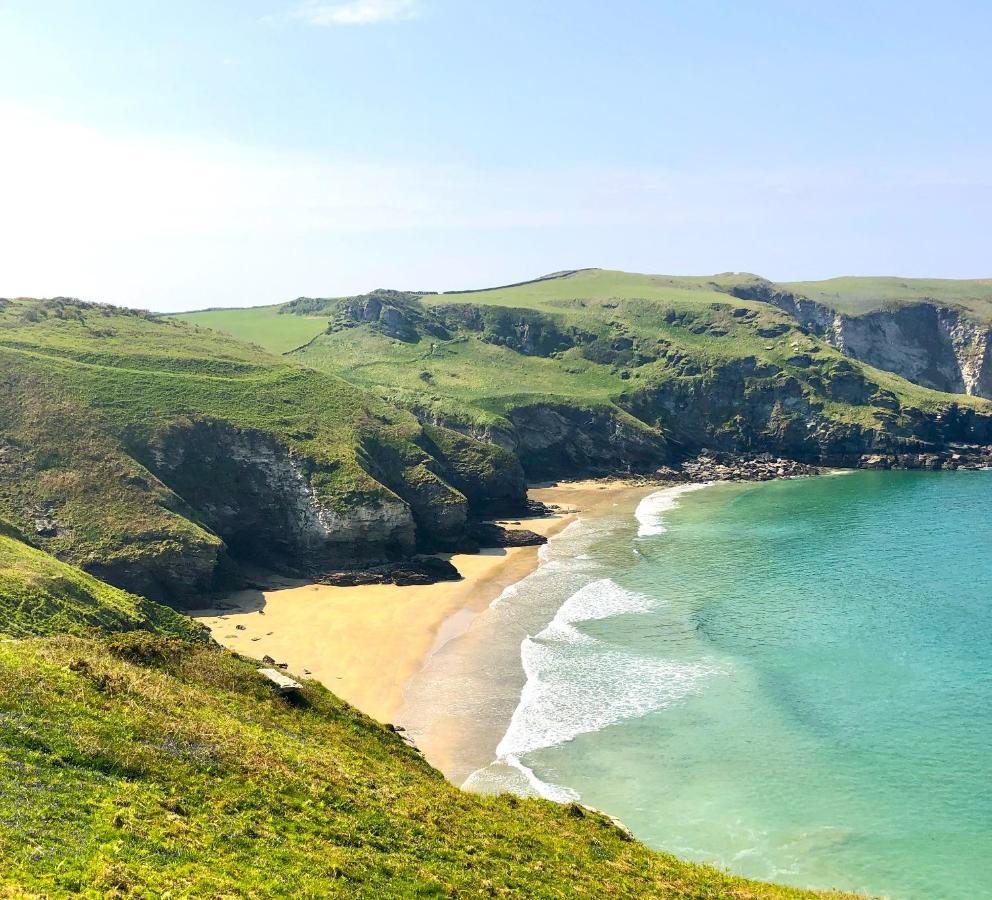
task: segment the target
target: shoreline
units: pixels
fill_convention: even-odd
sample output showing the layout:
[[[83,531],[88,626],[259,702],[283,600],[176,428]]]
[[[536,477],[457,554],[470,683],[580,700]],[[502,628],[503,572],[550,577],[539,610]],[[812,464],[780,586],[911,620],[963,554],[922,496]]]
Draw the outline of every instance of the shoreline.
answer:
[[[427,760],[452,782],[468,790],[487,793],[508,791],[545,797],[560,802],[574,799],[568,787],[545,783],[520,760],[514,746],[504,747],[533,689],[533,674],[528,670],[526,646],[554,625],[570,598],[595,585],[604,576],[595,574],[601,564],[585,552],[604,537],[618,529],[631,528],[642,535],[664,533],[663,516],[678,506],[680,497],[713,484],[666,481],[629,481],[609,493],[610,503],[589,503],[575,520],[585,527],[549,545],[540,565],[512,594],[512,602],[495,604],[466,628],[458,641],[427,660],[419,676],[411,681],[402,722]]]
[[[455,554],[449,558],[463,576],[459,581],[415,586],[375,585],[340,587],[292,581],[271,590],[248,589],[236,592],[213,607],[190,611],[222,646],[252,658],[271,657],[295,677],[316,679],[344,700],[381,722],[393,722],[404,706],[406,686],[440,650],[467,631],[476,617],[510,586],[524,580],[540,566],[539,547],[486,548],[475,554]],[[551,539],[579,517],[614,499],[621,491],[662,489],[663,485],[621,479],[592,480],[533,486],[529,497],[560,507],[553,516],[512,521]]]

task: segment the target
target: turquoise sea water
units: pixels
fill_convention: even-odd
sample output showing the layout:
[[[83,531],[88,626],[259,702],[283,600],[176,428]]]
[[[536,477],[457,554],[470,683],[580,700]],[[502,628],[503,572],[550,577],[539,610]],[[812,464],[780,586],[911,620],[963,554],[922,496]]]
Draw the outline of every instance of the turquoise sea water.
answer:
[[[497,755],[502,761],[469,780],[484,788],[514,768],[550,797],[574,797],[616,815],[648,844],[754,877],[810,886],[856,889],[899,898],[992,898],[992,473],[862,473],[746,486],[718,485],[673,499],[667,493],[641,503],[637,519],[622,516],[585,535],[571,534],[537,579],[545,598],[560,590],[554,609],[521,645],[527,685]]]

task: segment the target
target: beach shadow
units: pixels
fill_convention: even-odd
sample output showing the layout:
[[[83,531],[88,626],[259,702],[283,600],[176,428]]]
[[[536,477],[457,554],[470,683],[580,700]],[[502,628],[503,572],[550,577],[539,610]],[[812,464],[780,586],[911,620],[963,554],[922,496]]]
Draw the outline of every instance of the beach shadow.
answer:
[[[476,551],[471,553],[456,553],[444,552],[431,554],[436,557],[452,564],[458,572],[459,577],[456,581],[462,581],[466,580],[465,575],[459,570],[453,560],[457,556],[485,556],[501,558],[507,556],[507,549],[502,547],[483,547]]]
[[[254,613],[260,613],[264,615],[266,600],[263,590],[259,588],[250,588],[235,592],[222,598],[216,599],[211,605],[197,609],[188,610],[187,614],[194,618],[211,618]]]

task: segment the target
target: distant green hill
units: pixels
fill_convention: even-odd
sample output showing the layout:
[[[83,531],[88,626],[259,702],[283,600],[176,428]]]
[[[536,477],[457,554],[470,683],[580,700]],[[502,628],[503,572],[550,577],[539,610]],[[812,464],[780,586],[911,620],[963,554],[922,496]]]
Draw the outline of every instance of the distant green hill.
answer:
[[[638,467],[678,449],[705,446],[775,452],[813,461],[855,464],[859,453],[919,450],[955,440],[983,440],[991,407],[971,398],[938,393],[844,355],[826,339],[765,298],[775,288],[756,276],[735,273],[697,278],[640,275],[599,270],[581,270],[504,288],[436,296],[382,290],[355,298],[302,299],[283,306],[281,317],[324,318],[327,330],[287,357],[310,367],[337,375],[415,412],[420,419],[438,422],[514,449],[530,475],[555,477],[569,470]],[[240,337],[250,329],[245,311],[210,312],[212,324]],[[945,409],[972,410],[983,422],[952,429],[932,427]],[[201,322],[203,314],[183,314],[189,322]]]
[[[393,732],[355,711],[313,682],[294,700],[279,699],[251,664],[216,649],[139,635],[97,639],[61,638],[0,644],[0,895],[15,897],[450,897],[550,897],[781,898],[821,896],[814,893],[759,884],[647,850],[600,814],[543,801],[471,796],[451,786]]]

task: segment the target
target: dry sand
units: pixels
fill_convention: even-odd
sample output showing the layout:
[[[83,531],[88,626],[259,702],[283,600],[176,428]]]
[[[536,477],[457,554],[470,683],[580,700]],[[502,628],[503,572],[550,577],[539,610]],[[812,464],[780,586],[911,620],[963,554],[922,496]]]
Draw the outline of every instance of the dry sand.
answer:
[[[336,694],[380,721],[390,722],[403,703],[403,686],[423,665],[432,652],[465,629],[476,613],[487,607],[506,587],[524,578],[538,566],[538,547],[487,549],[478,554],[459,554],[450,558],[464,579],[427,586],[380,585],[348,587],[293,583],[273,590],[244,590],[224,600],[222,608],[193,612],[221,645],[259,660],[264,654],[288,665],[291,675],[316,678]],[[563,507],[556,517],[521,520],[521,526],[551,537],[573,521],[579,511],[588,511],[610,500],[615,491],[632,487],[628,481],[587,481],[530,489],[531,498]]]

